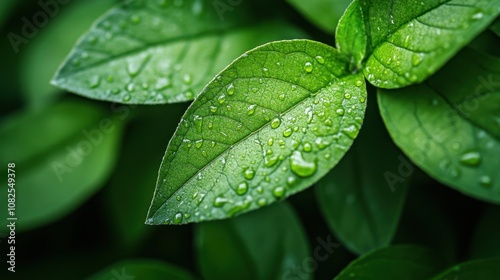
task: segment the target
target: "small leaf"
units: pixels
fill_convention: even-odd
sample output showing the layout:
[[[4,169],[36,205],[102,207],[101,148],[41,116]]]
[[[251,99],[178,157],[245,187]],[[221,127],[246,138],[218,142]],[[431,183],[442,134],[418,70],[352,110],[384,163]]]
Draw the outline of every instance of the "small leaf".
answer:
[[[263,23],[255,19],[267,18],[262,14],[249,13],[254,2],[246,1],[236,8],[222,9],[209,0],[188,0],[175,2],[146,0],[147,1],[132,1],[127,4],[122,4],[106,13],[81,39],[53,79],[52,84],[59,87],[91,98],[124,103],[157,104],[187,101],[193,99],[213,76],[243,52],[260,44],[273,40],[295,38],[303,35],[297,30],[283,23],[268,20]]]
[[[117,147],[120,139],[123,123],[120,119],[108,115],[93,104],[87,104],[80,101],[59,102],[52,106],[38,112],[26,111],[14,116],[0,125],[0,153],[2,157],[2,165],[6,166],[8,161],[16,164],[16,217],[23,217],[16,222],[16,230],[25,230],[41,226],[61,218],[76,208],[97,191],[112,170],[117,153]],[[0,193],[7,198],[7,185],[0,186]],[[7,211],[1,211],[0,218],[5,220],[7,216]]]
[[[500,179],[497,167],[500,163],[500,102],[500,63],[500,59],[466,49],[425,84],[393,91],[381,90],[378,97],[380,109],[385,123],[394,141],[417,165],[437,180],[473,197],[500,204]]]
[[[373,108],[368,107],[364,126],[353,146],[337,166],[319,181],[315,190],[320,207],[331,229],[347,248],[356,254],[362,254],[384,246],[389,245],[396,230],[405,200],[409,178],[415,169],[411,164],[393,144],[386,131],[375,104]],[[373,143],[377,143],[377,149],[372,148]]]
[[[217,279],[294,279],[299,276],[301,280],[312,279],[311,271],[302,273],[297,276],[296,267],[301,267],[305,259],[309,258],[310,250],[305,233],[297,217],[288,205],[284,202],[275,204],[270,207],[238,217],[234,219],[197,224],[196,243],[198,255],[198,260],[204,280]]]
[[[495,258],[497,259],[478,260],[471,261],[460,264],[453,267],[435,277],[432,278],[432,280],[459,280],[463,279],[486,280],[497,279],[500,272],[500,258]]]
[[[355,0],[351,7],[356,7],[358,2],[364,12],[362,16],[368,37],[367,55],[364,73],[370,83],[380,88],[398,88],[423,81],[437,70],[463,47],[490,24],[500,12],[500,0],[485,0],[469,2],[463,0],[401,1],[368,0]],[[353,26],[358,26],[360,19],[352,16]],[[348,33],[357,33],[349,29],[336,32],[337,34]],[[341,24],[338,28],[349,28],[350,24]],[[366,49],[360,45],[359,53],[363,53]]]
[[[339,51],[349,57],[349,60],[352,66],[356,68],[351,70],[357,70],[362,68],[361,63],[364,58],[365,58],[367,45],[367,37],[365,27],[363,20],[363,12],[359,1],[353,1],[346,10],[344,14],[341,18],[338,26],[336,30],[336,46]]]
[[[381,249],[362,256],[355,260],[344,269],[334,280],[354,279],[375,280],[375,279],[398,280],[402,279],[409,280],[415,279],[416,280],[426,279],[435,274],[443,267],[443,262],[435,256],[434,252],[426,248],[410,245],[399,245]]]
[[[87,278],[89,280],[129,279],[152,280],[162,279],[175,280],[191,280],[195,279],[187,272],[180,268],[158,261],[134,260],[127,260],[118,262]]]
[[[485,208],[476,225],[470,245],[470,253],[469,255],[471,259],[487,258],[491,258],[495,257],[500,258],[500,239],[498,238],[500,235],[500,227],[498,227],[498,221],[500,221],[500,207],[491,205],[491,206]]]
[[[20,75],[23,96],[30,107],[40,108],[53,102],[60,90],[50,85],[50,79],[60,63],[71,49],[74,43],[78,38],[91,24],[96,18],[112,6],[115,0],[92,0],[90,1],[76,1],[70,5],[66,6],[58,6],[60,10],[57,15],[50,19],[50,24],[39,29],[36,35],[26,46],[22,45],[19,46],[20,51],[23,55],[20,64],[19,77]],[[51,2],[56,6],[58,2]],[[42,9],[38,5],[37,9]]]
[[[307,1],[295,0],[286,0],[293,6],[301,13],[312,23],[326,32],[333,34],[335,31],[338,22],[343,13],[351,1],[352,0],[311,0]]]
[[[357,135],[364,116],[366,93],[364,81],[361,74],[354,75],[347,72],[347,64],[336,50],[324,44],[307,40],[295,40],[270,43],[257,48],[243,55],[229,66],[208,85],[187,111],[168,147],[161,166],[154,197],[148,216],[147,224],[178,224],[213,219],[221,219],[261,207],[305,189],[326,174],[340,159],[348,149]],[[185,214],[190,214],[190,219],[183,218]]]

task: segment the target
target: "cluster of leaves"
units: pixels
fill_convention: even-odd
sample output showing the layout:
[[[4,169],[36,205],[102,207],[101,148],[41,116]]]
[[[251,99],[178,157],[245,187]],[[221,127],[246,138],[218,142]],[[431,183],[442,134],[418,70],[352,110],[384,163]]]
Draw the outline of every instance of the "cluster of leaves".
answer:
[[[316,200],[330,228],[346,249],[361,256],[343,269],[336,279],[425,279],[469,279],[493,279],[498,272],[499,259],[470,261],[450,267],[455,257],[441,259],[433,251],[417,246],[391,246],[403,213],[410,177],[421,169],[432,178],[467,195],[489,203],[500,204],[500,178],[497,171],[500,164],[500,55],[495,46],[499,40],[500,1],[394,1],[364,0],[344,1],[288,1],[291,5],[326,33],[335,34],[334,46],[307,39],[310,35],[276,12],[284,5],[262,1],[140,0],[124,2],[109,10],[82,36],[52,80],[53,85],[88,98],[115,102],[109,114],[101,104],[71,99],[57,102],[49,89],[40,94],[38,85],[27,85],[32,108],[5,121],[0,127],[0,154],[26,168],[18,195],[32,199],[19,200],[19,230],[29,230],[59,219],[79,206],[105,183],[116,162],[120,140],[131,113],[152,122],[163,117],[176,118],[136,104],[168,104],[194,100],[183,115],[163,157],[146,223],[152,225],[189,223],[236,217],[229,220],[198,224],[194,233],[200,271],[205,279],[228,279],[236,276],[251,279],[311,279],[314,271],[306,266],[311,249],[299,220],[286,202],[276,203],[315,184]],[[118,165],[119,174],[136,173],[140,178],[112,176],[109,194],[112,215],[128,215],[116,220],[121,239],[135,240],[145,232],[144,226],[129,227],[129,220],[140,221],[144,213],[125,210],[121,202],[124,189],[142,206],[151,194],[133,187],[152,180],[158,170],[153,159],[134,167]],[[157,262],[120,262],[95,275],[94,279],[109,279],[110,272],[126,267],[137,277],[189,279],[193,276],[177,268]],[[135,150],[120,160],[132,162],[159,155],[138,141],[126,147]],[[493,243],[495,230],[488,231],[499,211],[486,212],[475,235]],[[157,142],[170,135],[153,136],[150,122],[144,129],[137,128],[133,137]],[[500,256],[481,245],[474,247],[478,258]],[[82,134],[86,137],[90,152],[82,154]],[[45,135],[36,146],[28,135]],[[26,68],[26,76],[41,72],[35,68]],[[92,19],[98,11],[90,11],[84,14]],[[179,109],[172,104],[159,110]],[[255,209],[260,210],[235,218]]]

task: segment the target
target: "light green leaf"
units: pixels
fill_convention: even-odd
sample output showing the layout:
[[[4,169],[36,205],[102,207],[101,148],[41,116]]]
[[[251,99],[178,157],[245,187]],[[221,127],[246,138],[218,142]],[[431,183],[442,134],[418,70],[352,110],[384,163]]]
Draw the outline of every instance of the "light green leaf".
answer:
[[[496,257],[500,259],[500,239],[498,238],[500,235],[500,227],[498,227],[498,221],[500,221],[500,207],[491,205],[491,206],[485,208],[476,225],[470,244],[469,255],[471,259],[488,258]]]
[[[261,207],[305,189],[325,175],[340,159],[348,149],[357,135],[363,119],[366,102],[366,91],[362,74],[349,74],[347,63],[335,49],[317,42],[306,40],[295,40],[269,43],[246,53],[221,72],[204,90],[187,111],[168,147],[160,169],[155,193],[147,220],[147,224],[179,224],[214,219],[220,219]]]
[[[345,55],[347,55],[351,64],[351,71],[358,71],[362,68],[361,61],[365,58],[367,45],[367,39],[365,26],[363,20],[363,12],[361,7],[359,1],[353,1],[346,10],[339,22],[336,32],[336,46],[339,51]]]
[[[216,73],[245,51],[260,44],[274,40],[302,37],[301,33],[287,24],[275,21],[261,22],[255,19],[267,18],[262,12],[250,12],[256,1],[245,1],[236,8],[222,9],[209,0],[188,0],[175,2],[146,0],[147,1],[133,1],[119,6],[111,10],[95,23],[88,33],[83,36],[53,79],[52,84],[62,88],[91,98],[126,103],[154,104],[180,102],[193,99]]]
[[[462,279],[469,280],[467,279],[476,280],[486,280],[497,279],[500,272],[500,258],[494,259],[476,260],[463,263],[455,266],[442,273],[437,276],[432,278],[432,280],[464,280]]]
[[[416,280],[426,279],[435,274],[443,267],[443,262],[437,257],[433,251],[422,247],[411,245],[399,245],[381,249],[362,256],[357,259],[347,266],[338,276],[333,279],[337,280],[358,279],[369,280],[373,279],[398,280],[402,279],[409,280],[415,279]]]
[[[417,165],[437,180],[471,196],[490,202],[500,203],[500,179],[497,167],[500,163],[500,94],[500,59],[466,49],[425,84],[406,88],[395,91],[381,90],[378,97],[381,113],[389,132],[396,143]]]
[[[16,224],[16,230],[25,230],[38,227],[61,218],[79,206],[97,190],[108,176],[114,164],[123,124],[120,119],[106,114],[103,110],[93,104],[87,104],[81,100],[60,102],[39,112],[28,111],[20,113],[5,121],[0,126],[0,146],[1,164],[6,167],[8,162],[16,163],[16,208],[15,215],[19,218]],[[7,184],[0,186],[0,193],[7,198]],[[0,218],[5,220],[7,216],[7,211],[1,211]]]
[[[71,49],[74,43],[83,32],[85,32],[96,18],[112,6],[114,0],[93,0],[89,1],[76,1],[67,6],[58,6],[59,12],[52,18],[50,18],[50,24],[39,29],[35,37],[25,46],[23,45],[19,46],[22,57],[19,72],[23,94],[29,106],[34,107],[42,107],[50,103],[61,91],[50,84],[51,77],[58,67],[60,63]]]
[[[295,0],[286,0],[308,19],[312,23],[326,32],[333,34],[337,26],[339,20],[349,4],[352,0],[311,0],[307,1]]]
[[[408,1],[365,0],[356,0],[363,9],[363,18],[368,38],[367,55],[364,73],[370,83],[381,88],[398,88],[423,81],[437,70],[463,47],[490,24],[500,12],[500,0],[482,0],[478,1],[456,0]],[[359,52],[363,52],[366,48],[360,48]],[[343,32],[354,32],[350,29]]]
[[[89,280],[129,279],[152,280],[165,279],[172,280],[191,280],[196,279],[183,269],[159,261],[145,260],[128,260],[124,261],[118,262],[87,278]]]
[[[362,254],[384,246],[389,245],[396,230],[405,200],[409,178],[415,169],[394,145],[386,131],[375,104],[368,107],[364,127],[352,147],[338,165],[319,181],[315,190],[320,207],[331,229],[347,248],[357,254]],[[377,148],[373,149],[373,143],[377,143]]]
[[[310,251],[306,236],[297,217],[288,205],[282,202],[234,219],[198,224],[196,234],[196,243],[199,263],[203,277],[207,280],[216,279],[239,279],[244,280],[263,279],[294,279],[298,277],[305,280],[312,279],[311,271],[301,269],[301,274],[297,276],[296,267],[301,267],[305,259],[309,258]]]

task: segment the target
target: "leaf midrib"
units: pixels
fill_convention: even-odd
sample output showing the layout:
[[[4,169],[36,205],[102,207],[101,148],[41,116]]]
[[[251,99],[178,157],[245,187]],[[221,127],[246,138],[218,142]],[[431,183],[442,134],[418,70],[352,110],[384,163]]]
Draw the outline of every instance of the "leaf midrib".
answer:
[[[245,29],[258,27],[259,26],[273,22],[272,20],[268,20],[263,23],[255,24],[241,24],[226,28],[216,29],[194,33],[189,35],[170,38],[153,43],[147,44],[140,48],[135,49],[118,54],[86,66],[71,71],[67,70],[63,72],[64,68],[58,71],[57,75],[54,81],[74,75],[87,70],[92,69],[119,59],[143,52],[147,52],[148,50],[163,45],[186,41],[186,43],[204,39],[208,37],[221,37],[227,34],[240,31]],[[73,57],[75,53],[79,52],[85,48],[79,47],[72,52],[69,56],[69,58]]]

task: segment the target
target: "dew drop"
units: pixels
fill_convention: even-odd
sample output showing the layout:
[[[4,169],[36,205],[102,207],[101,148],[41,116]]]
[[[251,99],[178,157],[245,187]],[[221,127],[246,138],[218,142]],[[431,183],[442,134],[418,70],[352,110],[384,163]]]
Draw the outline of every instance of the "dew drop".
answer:
[[[355,139],[358,133],[358,129],[353,125],[346,127],[342,129],[342,132],[350,138],[353,139]]]
[[[297,151],[294,151],[294,152],[290,158],[290,165],[292,172],[301,177],[309,177],[313,175],[316,171],[317,169],[317,165],[315,161],[313,162],[306,161],[303,157],[301,152]]]
[[[129,92],[134,92],[135,90],[135,84],[131,83],[127,85],[126,90]]]
[[[253,169],[251,168],[249,168],[245,170],[244,173],[244,177],[249,180],[253,179],[255,175],[255,173]]]
[[[218,197],[216,197],[213,203],[213,206],[216,207],[221,207],[227,203],[229,201],[225,198],[220,196]]]
[[[193,120],[194,123],[197,131],[199,134],[202,131],[203,119],[202,117],[198,115],[194,115]]]
[[[272,120],[271,123],[271,128],[275,129],[279,127],[281,123],[281,120],[278,118],[276,118]]]
[[[255,113],[255,109],[256,105],[254,104],[255,105],[250,105],[247,109],[247,114],[249,115],[253,115]]]
[[[355,84],[356,84],[357,87],[361,87],[363,85],[363,81],[361,80],[357,80]]]
[[[219,95],[218,102],[219,104],[223,104],[225,101],[226,96],[224,94],[220,96]]]
[[[286,191],[284,187],[280,186],[279,186],[273,189],[273,195],[278,199],[283,198],[285,194],[285,190]]]
[[[283,133],[284,138],[285,137],[289,137],[291,136],[293,132],[291,128],[287,128]]]
[[[285,98],[285,93],[284,95],[283,93],[278,96],[278,97],[280,100],[284,100]]]
[[[478,166],[480,163],[481,159],[481,155],[479,152],[471,151],[473,152],[468,152],[463,154],[460,158],[460,162],[465,165],[470,166]]]
[[[324,58],[321,56],[316,56],[315,58],[318,63],[320,64],[324,64],[325,62]]]
[[[122,99],[124,102],[127,102],[131,100],[131,95],[129,94],[125,94]]]
[[[247,192],[248,188],[248,184],[245,182],[243,182],[239,184],[236,189],[236,193],[239,195],[243,195]]]
[[[270,137],[267,142],[268,145],[271,146],[273,145],[274,141],[275,140],[271,137]]]
[[[174,217],[174,224],[180,224],[182,221],[183,217],[182,213],[177,213]]]
[[[344,115],[344,109],[340,108],[336,110],[337,115],[341,116]]]
[[[264,160],[264,165],[267,167],[271,167],[273,166],[278,162],[279,158],[277,155],[273,155],[275,156],[266,156]]]
[[[486,175],[482,176],[481,176],[479,180],[480,184],[485,187],[491,187],[492,185],[492,180],[490,176]]]
[[[414,53],[412,57],[412,64],[413,66],[417,66],[421,64],[423,60],[423,54],[419,53]]]
[[[101,78],[98,76],[96,75],[94,76],[90,79],[89,84],[91,88],[97,88],[100,84]]]
[[[309,143],[307,142],[303,144],[303,151],[306,152],[311,152],[312,150],[312,145]]]
[[[476,12],[478,13],[474,13],[472,16],[472,19],[474,20],[478,20],[482,18],[483,18],[484,14],[481,12]]]
[[[351,98],[351,94],[347,93],[343,96],[347,99],[350,99]]]
[[[267,200],[265,198],[261,198],[257,201],[257,205],[261,207],[265,206],[266,204],[267,206]]]
[[[199,149],[200,148],[203,146],[203,140],[197,140],[195,143],[195,147]]]
[[[228,95],[233,95],[235,91],[235,88],[233,84],[231,84],[227,87],[226,91]]]
[[[308,73],[311,73],[313,70],[313,66],[311,62],[306,62],[304,66],[304,70]]]
[[[289,186],[293,186],[297,184],[297,178],[293,176],[291,176],[287,178],[287,183]]]
[[[191,216],[191,214],[187,213],[185,213],[184,216],[185,219],[189,219]]]

